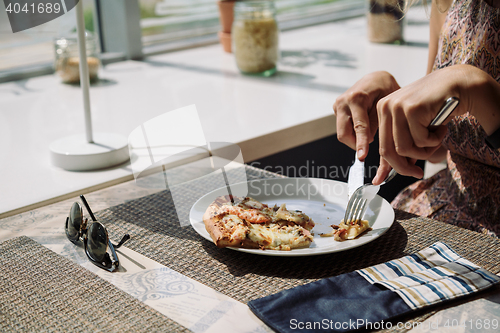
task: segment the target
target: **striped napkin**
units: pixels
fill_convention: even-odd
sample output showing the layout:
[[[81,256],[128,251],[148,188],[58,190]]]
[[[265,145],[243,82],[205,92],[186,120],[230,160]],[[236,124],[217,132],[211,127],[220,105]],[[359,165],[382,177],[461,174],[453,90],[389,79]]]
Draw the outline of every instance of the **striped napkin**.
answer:
[[[450,247],[443,243],[439,242],[415,254],[357,271],[362,276],[371,284],[378,284],[397,293],[410,308],[414,310],[430,305],[485,289],[500,281],[499,277],[479,267],[455,253]]]
[[[460,297],[488,288],[499,282],[500,278],[461,257],[445,244],[438,242],[418,253],[360,270],[317,281],[248,302],[251,310],[268,325],[278,332],[344,332],[362,329],[389,329],[400,316],[430,305]]]

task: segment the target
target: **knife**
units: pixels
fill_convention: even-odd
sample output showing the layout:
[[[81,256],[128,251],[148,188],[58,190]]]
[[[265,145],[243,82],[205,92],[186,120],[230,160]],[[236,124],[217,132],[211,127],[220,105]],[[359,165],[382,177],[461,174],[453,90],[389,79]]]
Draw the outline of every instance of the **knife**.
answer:
[[[348,197],[350,198],[356,189],[364,184],[364,163],[359,160],[357,156],[357,152],[355,152],[354,160],[354,164],[350,167],[348,177]]]
[[[355,152],[354,163],[351,167],[349,171],[348,180],[348,198],[350,198],[356,189],[364,185],[364,162],[359,161],[357,157],[357,152]],[[459,104],[459,99],[455,97],[449,97],[442,108],[431,122],[428,127],[430,131],[433,131],[445,121]],[[379,185],[373,196],[378,192]]]

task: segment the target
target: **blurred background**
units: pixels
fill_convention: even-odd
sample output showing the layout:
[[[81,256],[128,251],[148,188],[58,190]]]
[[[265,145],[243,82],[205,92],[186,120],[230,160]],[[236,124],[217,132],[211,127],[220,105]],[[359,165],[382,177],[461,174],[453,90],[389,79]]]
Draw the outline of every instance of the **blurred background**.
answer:
[[[186,47],[217,42],[217,32],[220,28],[217,0],[83,0],[86,29],[102,39],[104,25],[121,27],[124,20],[128,21],[139,15],[140,40],[143,55],[164,52],[176,47]],[[19,78],[18,73],[28,73],[46,74],[51,72],[54,55],[54,39],[74,32],[76,24],[74,14],[65,15],[43,25],[13,34],[3,4],[0,8],[0,82]],[[363,12],[366,4],[364,0],[275,0],[277,11],[277,17],[281,30],[322,23],[339,16],[345,18],[359,15]]]

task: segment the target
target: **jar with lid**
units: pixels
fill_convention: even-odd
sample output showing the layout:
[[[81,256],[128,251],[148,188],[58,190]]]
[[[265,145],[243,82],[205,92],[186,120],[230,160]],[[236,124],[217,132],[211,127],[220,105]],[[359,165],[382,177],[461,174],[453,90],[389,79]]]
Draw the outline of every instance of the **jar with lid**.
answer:
[[[234,9],[234,20],[232,28],[233,50],[237,66],[242,73],[269,76],[275,73],[279,57],[278,38],[279,32],[277,23],[275,17],[275,9],[273,1],[243,1],[241,2],[236,2]]]
[[[400,44],[404,42],[403,37],[405,19],[403,10],[404,2],[403,0],[369,0],[369,8],[367,17],[368,35],[369,42],[380,43],[387,43]]]
[[[80,62],[78,44],[78,40],[76,36],[63,37],[55,40],[55,71],[61,78],[64,83],[80,83],[80,75],[79,64]],[[97,55],[98,54],[97,43],[92,33],[86,31],[86,51],[90,82],[94,82],[98,80],[98,73],[100,66],[100,61]]]

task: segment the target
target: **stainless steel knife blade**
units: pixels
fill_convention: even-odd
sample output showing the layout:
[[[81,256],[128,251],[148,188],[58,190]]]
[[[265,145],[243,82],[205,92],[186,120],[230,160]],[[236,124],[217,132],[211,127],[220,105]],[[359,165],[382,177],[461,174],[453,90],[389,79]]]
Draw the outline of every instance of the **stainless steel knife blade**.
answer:
[[[357,153],[355,152],[354,160],[354,164],[350,167],[349,171],[348,180],[348,194],[349,198],[350,198],[356,189],[364,184],[364,162],[361,162],[357,157]]]

